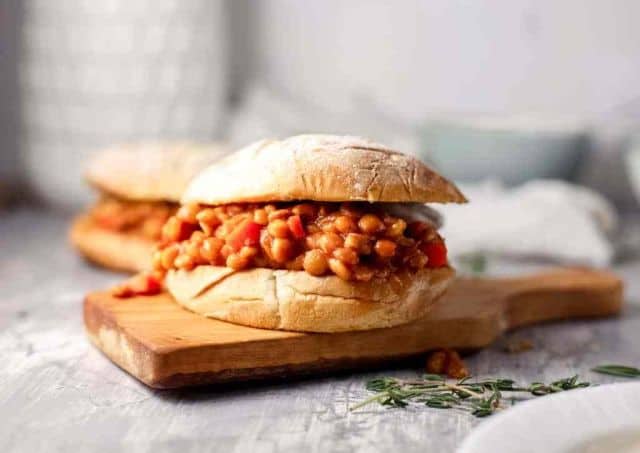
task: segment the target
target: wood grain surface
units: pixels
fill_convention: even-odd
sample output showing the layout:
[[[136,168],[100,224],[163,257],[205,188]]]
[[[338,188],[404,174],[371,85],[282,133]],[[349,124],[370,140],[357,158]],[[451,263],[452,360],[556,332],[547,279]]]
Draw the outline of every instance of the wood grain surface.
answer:
[[[387,329],[329,334],[312,334],[256,329],[205,318],[190,312],[175,304],[167,294],[129,299],[117,299],[104,292],[88,294],[84,304],[84,321],[87,332],[93,343],[118,365],[149,386],[156,388],[173,388],[196,385],[357,368],[417,355],[436,348],[479,349],[492,343],[506,330],[529,324],[562,319],[610,316],[619,313],[622,306],[622,281],[611,273],[584,269],[558,269],[541,274],[509,279],[458,279],[450,290],[429,315],[413,323]]]

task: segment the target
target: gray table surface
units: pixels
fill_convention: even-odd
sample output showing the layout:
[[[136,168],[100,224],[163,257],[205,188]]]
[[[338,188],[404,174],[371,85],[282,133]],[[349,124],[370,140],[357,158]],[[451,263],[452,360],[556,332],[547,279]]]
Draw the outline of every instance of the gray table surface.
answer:
[[[408,377],[418,375],[418,369],[382,370],[306,380],[216,389],[157,391],[146,388],[110,362],[88,343],[82,327],[81,304],[85,292],[110,286],[123,277],[91,267],[76,256],[64,242],[68,218],[26,209],[0,213],[0,421],[0,452],[111,451],[160,452],[169,451],[290,452],[361,451],[452,451],[481,420],[463,413],[424,408],[388,409],[375,406],[351,413],[349,407],[366,396],[363,385],[368,378],[383,374]],[[520,381],[549,380],[577,373],[598,384],[615,380],[589,372],[589,367],[606,361],[640,365],[640,259],[634,258],[620,264],[614,269],[626,280],[628,304],[621,318],[593,321],[580,321],[532,327],[508,334],[512,338],[532,339],[535,349],[521,354],[506,354],[498,344],[468,357],[467,362],[475,376],[510,376]]]

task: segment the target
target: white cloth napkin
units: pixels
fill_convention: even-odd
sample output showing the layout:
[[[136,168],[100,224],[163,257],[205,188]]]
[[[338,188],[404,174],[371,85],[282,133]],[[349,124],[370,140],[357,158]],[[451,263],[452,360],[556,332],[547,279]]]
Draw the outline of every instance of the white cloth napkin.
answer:
[[[444,205],[436,207],[444,216],[443,236],[446,240],[450,255],[454,259],[477,254],[485,254],[519,258],[540,258],[566,264],[577,264],[604,267],[611,263],[614,252],[612,244],[607,238],[607,234],[612,233],[617,224],[617,215],[612,205],[597,193],[587,188],[556,180],[537,180],[509,190],[493,180],[473,185],[461,185],[461,189],[471,201],[465,205]]]

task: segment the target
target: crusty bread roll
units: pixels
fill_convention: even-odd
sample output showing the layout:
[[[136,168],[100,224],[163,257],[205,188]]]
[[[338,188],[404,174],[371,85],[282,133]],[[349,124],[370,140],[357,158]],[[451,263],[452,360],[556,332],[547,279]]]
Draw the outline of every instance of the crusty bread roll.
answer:
[[[345,281],[335,276],[315,277],[303,271],[294,271],[257,268],[238,272],[226,267],[200,266],[191,271],[173,271],[168,274],[166,282],[171,293],[178,302],[190,310],[206,316],[230,322],[259,328],[314,332],[337,332],[389,327],[409,322],[424,316],[446,289],[454,274],[450,267],[420,270],[416,274],[405,272],[396,274],[387,279],[367,282]]]
[[[86,179],[91,185],[109,196],[130,201],[159,202],[178,202],[189,182],[198,171],[228,153],[229,149],[221,144],[166,143],[129,144],[114,146],[96,154],[88,164],[85,174]],[[104,229],[90,220],[90,216],[84,215],[75,220],[69,233],[73,246],[86,257],[97,264],[113,269],[129,272],[136,272],[150,268],[153,241],[136,235]]]
[[[114,146],[99,153],[89,162],[84,177],[91,185],[106,193],[123,199],[145,201],[179,201],[186,187],[196,173],[229,152],[228,148],[220,144],[166,143],[131,144]]]
[[[304,271],[278,270],[267,268],[255,268],[237,271],[227,267],[200,265],[191,270],[169,270],[165,283],[176,301],[192,311],[221,320],[261,328],[314,332],[334,332],[389,327],[421,318],[444,292],[455,274],[451,267],[427,268],[414,272],[400,271],[385,279],[375,278],[369,282],[343,280],[334,275],[316,277]],[[213,164],[195,177],[182,198],[182,203],[198,203],[202,205],[215,205],[232,203],[306,200],[326,202],[363,201],[372,203],[391,202],[415,203],[442,202],[464,203],[466,199],[454,185],[418,160],[362,138],[324,135],[302,135],[280,141],[266,140],[255,143]]]
[[[69,231],[69,239],[72,245],[86,258],[94,263],[110,269],[128,272],[137,272],[150,269],[151,259],[154,242],[136,235],[104,229],[94,223],[89,215],[81,215],[75,218]]]
[[[363,138],[344,136],[320,135],[300,135],[280,141],[268,140],[257,142],[213,164],[197,176],[188,187],[183,197],[183,202],[198,202],[204,204],[220,204],[246,202],[263,202],[297,200],[395,202],[444,203],[451,202],[462,203],[467,200],[454,185],[418,160]]]

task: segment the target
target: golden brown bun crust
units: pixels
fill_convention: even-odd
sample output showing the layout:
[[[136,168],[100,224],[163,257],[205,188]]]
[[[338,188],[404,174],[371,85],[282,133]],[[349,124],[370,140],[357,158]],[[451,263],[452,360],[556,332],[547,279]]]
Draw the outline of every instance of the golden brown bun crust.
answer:
[[[383,280],[373,280],[369,282],[347,282],[335,276],[315,277],[303,271],[293,271],[259,268],[238,272],[226,267],[199,266],[191,271],[170,271],[166,280],[167,288],[178,302],[190,310],[206,316],[230,322],[259,328],[314,332],[337,332],[389,327],[409,322],[424,316],[436,300],[443,294],[454,275],[452,268],[424,269],[415,273],[402,273]]]
[[[450,202],[461,203],[467,201],[456,186],[416,159],[362,138],[346,136],[316,135],[300,135],[280,141],[268,140],[257,142],[213,164],[197,176],[188,187],[183,198],[183,202],[197,202],[205,204],[221,204],[241,202],[264,202],[293,200],[395,202],[443,203]]]
[[[98,226],[86,215],[82,215],[74,219],[69,234],[70,243],[87,259],[101,266],[111,269],[133,273],[149,269],[151,264],[152,249],[154,244],[152,241],[134,235],[110,231]]]
[[[128,200],[161,201],[178,201],[192,178],[205,167],[229,152],[227,148],[219,144],[201,145],[182,143],[150,143],[114,146],[99,153],[89,162],[85,174],[87,181],[96,188],[109,194]]]

